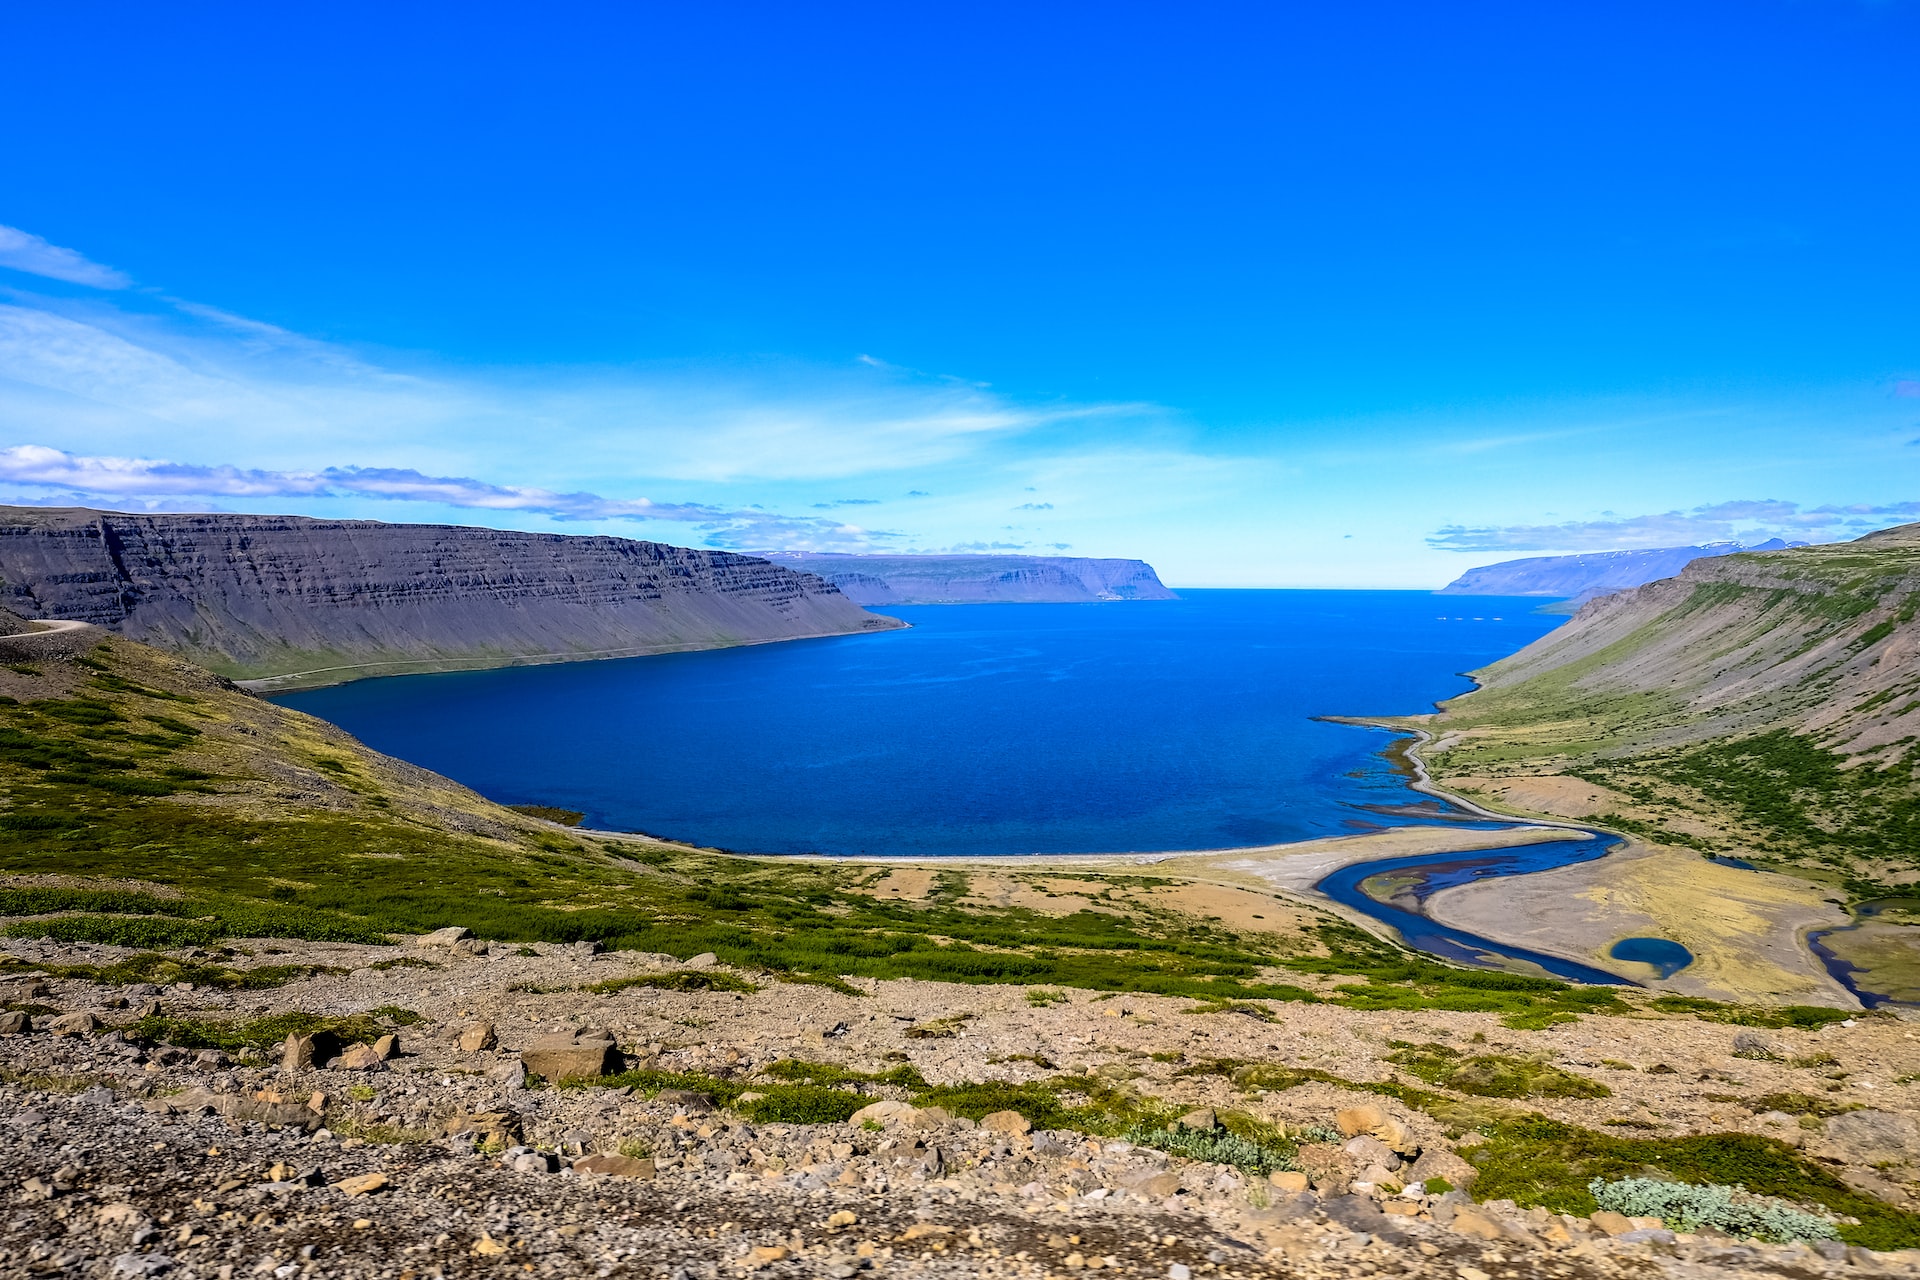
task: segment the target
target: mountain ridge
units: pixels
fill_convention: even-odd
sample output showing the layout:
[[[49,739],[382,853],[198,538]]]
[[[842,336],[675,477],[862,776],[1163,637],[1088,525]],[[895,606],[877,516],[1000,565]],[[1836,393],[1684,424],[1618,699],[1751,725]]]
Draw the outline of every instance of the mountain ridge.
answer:
[[[1776,538],[1747,548],[1733,541],[1669,548],[1606,551],[1519,559],[1471,568],[1437,593],[1445,595],[1547,596],[1567,598],[1565,602],[1548,607],[1553,612],[1570,612],[1591,598],[1629,589],[1679,573],[1693,560],[1754,551],[1787,549],[1791,544]]]
[[[1865,895],[1920,879],[1920,525],[1905,525],[1848,542],[1695,559],[1679,575],[1587,602],[1566,626],[1474,674],[1481,687],[1444,704],[1427,725],[1438,737],[1423,753],[1438,782],[1477,797],[1535,796],[1522,810],[1566,813],[1548,801],[1582,783],[1590,795],[1581,814],[1645,838],[1840,881]]]
[[[1162,584],[1151,564],[1138,559],[1004,555],[859,555],[835,553],[790,552],[768,554],[772,562],[806,570],[833,583],[858,604],[1068,603],[1127,600],[1161,600],[1178,598]]]
[[[372,675],[623,656],[889,629],[901,624],[866,612],[819,577],[747,556],[596,535],[543,534],[454,526],[229,514],[138,515],[73,508],[0,508],[0,601],[26,618],[80,620],[184,655],[224,676],[285,688]]]

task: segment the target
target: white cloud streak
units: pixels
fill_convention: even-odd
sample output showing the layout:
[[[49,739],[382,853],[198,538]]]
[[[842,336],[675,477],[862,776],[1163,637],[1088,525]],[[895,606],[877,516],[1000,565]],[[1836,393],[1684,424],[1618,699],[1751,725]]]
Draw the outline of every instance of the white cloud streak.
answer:
[[[8,226],[0,225],[0,266],[64,282],[102,289],[119,290],[132,285],[131,279],[117,270],[95,263],[73,250],[51,244],[39,236]]]
[[[1666,548],[1732,540],[1753,541],[1776,537],[1791,541],[1847,538],[1920,516],[1920,502],[1829,505],[1807,508],[1786,500],[1764,499],[1731,501],[1662,513],[1622,518],[1606,512],[1599,519],[1556,524],[1485,527],[1447,526],[1425,539],[1436,550],[1470,552],[1623,550]]]
[[[759,510],[726,508],[696,503],[659,503],[646,499],[612,499],[585,492],[561,493],[533,487],[503,486],[463,477],[438,477],[400,468],[331,467],[317,471],[276,471],[178,463],[153,459],[76,455],[47,446],[25,445],[0,449],[0,483],[56,490],[62,499],[105,500],[153,510],[157,499],[168,509],[181,509],[180,498],[367,498],[500,512],[526,512],[559,521],[655,521],[696,525],[715,546],[862,549],[891,541],[896,535],[817,517],[791,517]]]

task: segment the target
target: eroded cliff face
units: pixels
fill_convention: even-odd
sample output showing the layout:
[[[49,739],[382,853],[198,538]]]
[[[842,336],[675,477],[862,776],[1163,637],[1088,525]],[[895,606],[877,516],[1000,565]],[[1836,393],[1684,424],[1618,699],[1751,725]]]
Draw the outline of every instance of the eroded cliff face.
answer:
[[[776,562],[800,568],[828,580],[861,605],[992,603],[1063,603],[1127,600],[1163,600],[1176,598],[1147,562],[1132,559],[1005,555],[859,555],[824,553],[781,553],[768,557]]]
[[[819,577],[744,556],[613,537],[555,535],[461,527],[242,515],[130,515],[81,509],[0,508],[0,603],[25,617],[77,619],[183,654],[224,675],[294,687],[378,674],[643,654],[893,628],[900,623],[868,613]]]

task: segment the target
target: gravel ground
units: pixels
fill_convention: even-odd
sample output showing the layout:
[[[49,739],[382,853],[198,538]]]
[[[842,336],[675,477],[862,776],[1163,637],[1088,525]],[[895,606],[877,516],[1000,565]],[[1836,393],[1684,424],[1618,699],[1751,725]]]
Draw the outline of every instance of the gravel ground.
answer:
[[[1776,1124],[1704,1094],[1806,1085],[1809,1068],[1732,1057],[1734,1028],[1694,1022],[1597,1019],[1543,1033],[1504,1032],[1493,1017],[1465,1014],[1365,1015],[1323,1006],[1283,1009],[1279,1025],[1226,1015],[1186,1015],[1187,1001],[1072,993],[1064,1004],[1029,1006],[1021,989],[885,982],[861,999],[815,987],[769,985],[754,993],[577,990],[586,983],[680,967],[671,957],[603,956],[556,947],[483,953],[282,943],[259,962],[324,962],[344,969],[262,993],[107,987],[22,977],[0,985],[5,1004],[30,1010],[31,1029],[0,1042],[0,1275],[197,1277],[668,1276],[1069,1275],[1091,1270],[1164,1277],[1419,1275],[1445,1278],[1905,1274],[1920,1269],[1913,1255],[1698,1239],[1645,1224],[1619,1238],[1585,1221],[1447,1196],[1378,1192],[1329,1174],[1304,1193],[1232,1170],[1068,1131],[1020,1133],[904,1107],[883,1126],[752,1124],[697,1097],[524,1087],[519,1053],[538,1037],[608,1028],[631,1060],[737,1079],[786,1056],[882,1071],[906,1057],[931,1080],[1026,1079],[1048,1074],[1033,1058],[1111,1074],[1185,1105],[1251,1107],[1277,1123],[1330,1124],[1338,1110],[1381,1099],[1323,1083],[1248,1100],[1218,1077],[1181,1078],[1151,1054],[1217,1055],[1324,1067],[1354,1079],[1383,1079],[1389,1038],[1513,1041],[1563,1062],[1640,1060],[1641,1071],[1612,1070],[1613,1100],[1541,1100],[1542,1110],[1597,1124],[1597,1110],[1658,1112],[1678,1133],[1692,1122],[1763,1131]],[[364,1072],[249,1063],[131,1040],[118,1030],[154,1001],[169,1015],[235,1019],[290,1010],[342,1014],[399,1004],[424,1016],[401,1032],[397,1055]],[[1886,1114],[1911,1125],[1900,1076],[1920,1066],[1907,1025],[1882,1019],[1819,1034],[1768,1033],[1820,1051]],[[112,948],[55,949],[16,941],[14,955],[60,963],[112,960]],[[1453,1158],[1431,1120],[1391,1107],[1427,1158]],[[463,1050],[457,1037],[481,1020],[494,1025],[497,1047]],[[1901,1169],[1872,1172],[1890,1199],[1906,1195]],[[79,1011],[100,1025],[56,1035],[56,1018]],[[1841,1137],[1801,1130],[1809,1149],[1845,1150]],[[431,956],[435,968],[370,966],[398,956]],[[950,1035],[911,1037],[935,1018],[955,1019]]]

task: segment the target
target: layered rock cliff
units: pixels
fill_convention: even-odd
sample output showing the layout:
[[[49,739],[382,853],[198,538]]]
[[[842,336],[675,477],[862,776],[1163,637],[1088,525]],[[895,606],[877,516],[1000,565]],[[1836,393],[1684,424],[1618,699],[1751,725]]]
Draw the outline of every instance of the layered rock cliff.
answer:
[[[827,581],[755,558],[613,537],[542,534],[461,527],[242,515],[128,515],[88,509],[0,508],[0,603],[25,617],[78,619],[185,655],[223,675],[289,687],[381,674],[653,653],[890,628],[901,624],[866,612]]]
[[[862,605],[915,604],[1080,602],[1126,600],[1163,600],[1176,598],[1148,563],[1134,559],[983,555],[853,555],[822,553],[776,553],[767,558],[776,562],[802,568],[835,584],[852,599]]]

